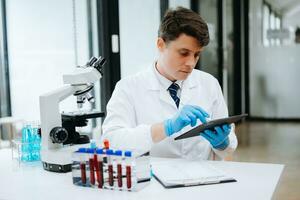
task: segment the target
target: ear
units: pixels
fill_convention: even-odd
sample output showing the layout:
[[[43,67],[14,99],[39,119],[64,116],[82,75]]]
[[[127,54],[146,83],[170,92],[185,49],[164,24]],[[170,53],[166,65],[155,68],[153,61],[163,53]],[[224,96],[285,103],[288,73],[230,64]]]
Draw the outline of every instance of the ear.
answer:
[[[157,40],[157,47],[159,51],[163,51],[163,50],[166,46],[166,44],[164,40],[162,39],[164,38],[158,37]]]

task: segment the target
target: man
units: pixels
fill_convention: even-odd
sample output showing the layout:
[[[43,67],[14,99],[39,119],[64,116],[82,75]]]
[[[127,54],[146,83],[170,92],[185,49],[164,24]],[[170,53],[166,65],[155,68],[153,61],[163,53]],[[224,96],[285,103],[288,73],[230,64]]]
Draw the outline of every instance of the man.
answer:
[[[207,25],[199,15],[186,8],[179,7],[175,10],[169,10],[165,15],[160,26],[157,41],[157,47],[159,54],[157,61],[148,69],[133,76],[125,78],[118,82],[107,106],[107,115],[103,125],[103,139],[108,139],[113,148],[128,149],[137,149],[143,151],[150,151],[151,155],[165,157],[181,157],[197,159],[211,159],[215,154],[221,158],[231,154],[237,146],[237,140],[234,131],[234,127],[229,125],[225,125],[221,127],[215,127],[215,131],[206,131],[197,137],[175,141],[174,137],[184,132],[193,126],[206,122],[211,119],[223,118],[228,116],[228,111],[218,81],[212,76],[204,72],[194,69],[201,53],[209,41],[209,35]]]

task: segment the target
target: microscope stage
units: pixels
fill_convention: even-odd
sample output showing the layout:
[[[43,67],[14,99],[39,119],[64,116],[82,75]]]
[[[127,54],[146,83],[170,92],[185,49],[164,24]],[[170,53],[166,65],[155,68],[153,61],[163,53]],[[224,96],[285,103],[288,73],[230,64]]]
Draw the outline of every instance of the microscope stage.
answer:
[[[89,119],[93,118],[104,117],[106,113],[94,110],[90,111],[84,110],[81,111],[77,111],[65,113],[62,113],[62,117],[63,119],[70,118],[75,118],[79,120],[82,119]]]

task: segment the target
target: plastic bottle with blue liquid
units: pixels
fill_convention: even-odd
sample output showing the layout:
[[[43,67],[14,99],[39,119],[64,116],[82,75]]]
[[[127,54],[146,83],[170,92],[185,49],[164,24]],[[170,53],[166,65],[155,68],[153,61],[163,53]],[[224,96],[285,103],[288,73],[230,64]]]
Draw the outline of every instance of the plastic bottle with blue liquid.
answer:
[[[41,147],[40,142],[41,144],[41,139],[39,133],[39,127],[38,123],[25,123],[23,128],[22,129],[22,136],[21,143],[22,141],[21,148],[21,161],[25,162],[36,161],[40,160],[40,151]]]

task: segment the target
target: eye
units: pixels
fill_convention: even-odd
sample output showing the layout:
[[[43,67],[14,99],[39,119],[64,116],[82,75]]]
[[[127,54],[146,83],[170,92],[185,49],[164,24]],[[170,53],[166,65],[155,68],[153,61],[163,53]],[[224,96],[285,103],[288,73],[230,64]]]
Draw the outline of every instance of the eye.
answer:
[[[189,52],[187,51],[179,51],[179,53],[180,55],[185,57],[189,55]]]
[[[196,58],[199,58],[200,57],[200,53],[198,53],[194,54],[195,59]]]

